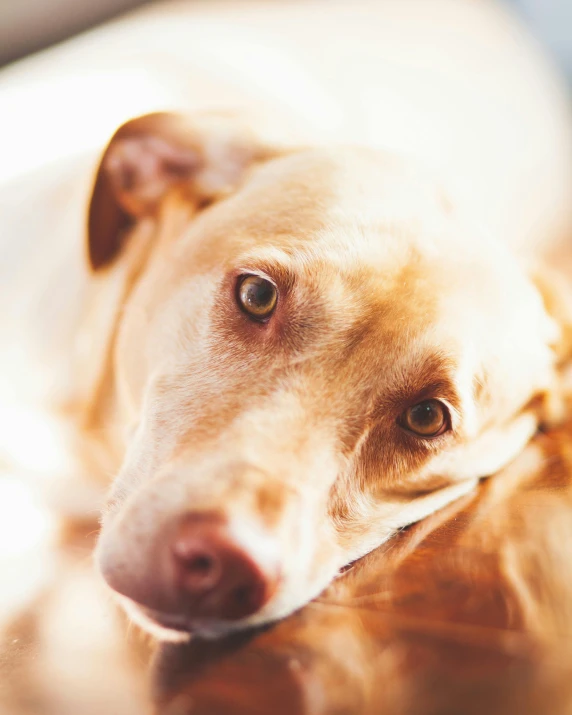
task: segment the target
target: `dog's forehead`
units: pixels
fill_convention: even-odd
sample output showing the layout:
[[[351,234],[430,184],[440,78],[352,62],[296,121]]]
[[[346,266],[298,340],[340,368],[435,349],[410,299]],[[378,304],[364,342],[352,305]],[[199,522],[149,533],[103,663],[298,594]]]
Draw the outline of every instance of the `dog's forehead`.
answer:
[[[188,246],[202,245],[202,253],[214,258],[217,251],[231,258],[240,251],[277,247],[292,252],[303,250],[316,257],[320,252],[350,256],[375,251],[379,260],[387,262],[391,256],[405,255],[412,245],[423,252],[430,251],[447,233],[446,226],[450,221],[447,202],[437,182],[402,159],[385,152],[346,147],[333,149],[312,149],[296,152],[268,161],[256,168],[238,191],[203,214],[194,224]],[[371,264],[376,257],[368,254],[367,261]]]
[[[323,149],[303,151],[269,162],[256,171],[237,198],[244,207],[251,206],[250,219],[254,217],[257,227],[264,218],[268,221],[268,233],[283,235],[286,230],[290,230],[293,244],[312,242],[326,244],[331,241],[345,247],[355,247],[373,240],[378,246],[384,243],[375,240],[374,232],[385,229],[388,233],[408,230],[413,235],[416,224],[421,231],[420,223],[446,221],[446,206],[438,186],[433,177],[424,174],[402,159],[384,152],[352,148]],[[351,232],[344,241],[344,228]],[[352,228],[361,229],[361,235],[356,235]],[[407,238],[402,236],[401,245]]]

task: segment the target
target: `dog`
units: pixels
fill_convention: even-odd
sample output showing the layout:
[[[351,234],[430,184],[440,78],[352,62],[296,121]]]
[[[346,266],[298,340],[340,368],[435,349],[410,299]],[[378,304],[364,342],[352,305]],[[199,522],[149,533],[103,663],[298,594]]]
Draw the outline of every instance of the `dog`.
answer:
[[[283,618],[319,594],[341,571],[395,534],[464,494],[513,459],[545,420],[557,419],[563,367],[568,355],[570,314],[565,283],[540,254],[564,256],[559,243],[572,225],[566,194],[572,182],[567,108],[552,77],[532,45],[508,41],[516,25],[490,4],[458,3],[475,56],[444,54],[433,76],[458,62],[473,88],[472,103],[486,106],[491,126],[464,124],[474,105],[454,113],[459,99],[432,86],[428,102],[421,74],[411,86],[429,121],[436,113],[441,139],[463,137],[465,153],[449,142],[447,171],[434,171],[418,153],[353,141],[278,142],[233,112],[151,112],[126,121],[114,134],[97,165],[88,200],[74,203],[76,219],[88,206],[87,269],[73,277],[68,263],[60,262],[59,281],[70,289],[60,313],[67,316],[65,333],[49,334],[67,378],[50,390],[63,395],[64,435],[83,473],[113,475],[95,558],[104,580],[135,622],[162,639],[217,636]],[[379,63],[378,93],[388,81],[406,87],[416,66],[432,67],[436,27],[447,20],[452,3],[422,1],[403,22],[431,38],[410,65],[394,65],[390,49],[372,38],[372,58]],[[403,6],[389,2],[351,11],[363,28],[394,22]],[[268,10],[247,6],[279,33],[284,17],[319,17],[320,4]],[[543,115],[531,114],[530,132],[512,146],[507,128],[520,101]],[[503,59],[505,71],[483,81],[474,57],[486,52],[489,41]],[[78,261],[79,232],[53,232]],[[333,4],[330,19],[344,38],[346,11]],[[519,72],[531,70],[543,81],[521,83]],[[340,52],[331,26],[329,58]],[[73,367],[61,357],[72,344]],[[166,12],[171,23],[179,22],[176,7]],[[21,371],[19,348],[10,364]],[[407,54],[409,36],[397,37]],[[7,453],[15,442],[5,436]],[[524,230],[521,208],[530,224]]]

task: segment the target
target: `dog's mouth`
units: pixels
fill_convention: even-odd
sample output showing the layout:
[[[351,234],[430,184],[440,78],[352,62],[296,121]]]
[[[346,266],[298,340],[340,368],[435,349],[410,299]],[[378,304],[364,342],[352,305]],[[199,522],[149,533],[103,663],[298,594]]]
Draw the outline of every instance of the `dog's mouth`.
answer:
[[[191,620],[179,615],[160,612],[142,608],[143,615],[158,626],[162,628],[192,635],[197,632],[197,627]]]
[[[244,625],[239,622],[229,622],[211,618],[191,618],[181,614],[175,614],[159,611],[142,606],[124,596],[116,595],[130,619],[139,626],[162,641],[179,642],[188,641],[192,636],[210,640],[221,638],[244,628]]]
[[[241,628],[241,626],[214,619],[191,619],[180,615],[143,610],[143,616],[147,619],[148,626],[161,629],[163,641],[167,638],[171,640],[187,640],[191,637],[197,637],[205,639],[216,639],[221,638]]]

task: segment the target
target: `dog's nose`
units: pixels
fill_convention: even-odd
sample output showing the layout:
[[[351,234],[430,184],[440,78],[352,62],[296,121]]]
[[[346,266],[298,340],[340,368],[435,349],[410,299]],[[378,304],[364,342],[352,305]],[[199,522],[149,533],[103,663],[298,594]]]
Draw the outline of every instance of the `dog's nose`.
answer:
[[[182,599],[186,604],[186,612],[193,617],[232,620],[246,617],[259,610],[269,598],[274,588],[274,577],[262,568],[231,535],[225,522],[215,516],[190,514],[179,526],[172,541],[171,550],[174,566],[175,586],[182,595]]]
[[[175,524],[169,523],[157,534],[147,548],[127,559],[123,551],[114,552],[115,541],[108,542],[107,548],[100,549],[99,562],[101,573],[111,588],[147,610],[150,615],[168,624],[183,624],[201,620],[237,620],[253,614],[264,606],[275,590],[278,578],[277,561],[271,556],[276,551],[272,537],[248,524],[230,523],[217,513],[198,512],[187,514]]]

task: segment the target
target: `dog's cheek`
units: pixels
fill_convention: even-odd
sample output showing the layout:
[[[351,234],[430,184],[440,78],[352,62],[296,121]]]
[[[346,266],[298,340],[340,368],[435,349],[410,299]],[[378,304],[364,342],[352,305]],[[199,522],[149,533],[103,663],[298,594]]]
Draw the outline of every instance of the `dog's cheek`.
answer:
[[[519,454],[537,430],[538,420],[533,411],[527,411],[515,416],[509,423],[502,425],[495,425],[483,432],[479,437],[458,445],[454,448],[436,457],[427,468],[427,474],[438,474],[452,483],[492,476]]]
[[[275,595],[265,608],[253,617],[253,623],[262,623],[286,616],[320,595],[332,582],[349,560],[345,552],[340,548],[334,526],[328,519],[324,520],[324,515],[311,514],[308,512],[299,519],[300,528],[298,538],[290,540],[285,546],[283,569],[281,583]]]

